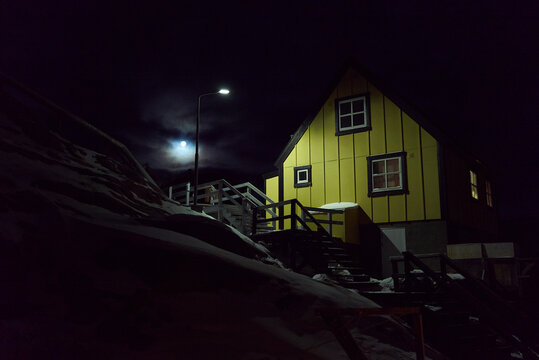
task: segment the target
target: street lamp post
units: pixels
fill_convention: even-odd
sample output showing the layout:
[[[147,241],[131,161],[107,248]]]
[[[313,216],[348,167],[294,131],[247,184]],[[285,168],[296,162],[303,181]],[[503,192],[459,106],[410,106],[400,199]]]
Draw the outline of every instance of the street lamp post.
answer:
[[[199,134],[200,114],[200,110],[201,98],[205,96],[220,94],[221,95],[227,95],[231,92],[227,89],[222,89],[217,92],[208,93],[202,94],[198,96],[197,108],[196,127],[196,131],[195,154],[195,161],[194,196],[193,202],[194,206],[197,206],[198,178],[198,173],[199,151]]]

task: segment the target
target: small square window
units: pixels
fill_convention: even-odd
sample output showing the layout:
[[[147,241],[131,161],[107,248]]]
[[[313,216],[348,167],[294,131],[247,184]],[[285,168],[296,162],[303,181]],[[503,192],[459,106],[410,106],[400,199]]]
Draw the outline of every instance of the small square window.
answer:
[[[396,153],[371,156],[367,157],[369,179],[368,180],[368,196],[377,196],[401,194],[407,192],[406,163],[406,153],[402,152],[400,153]]]
[[[479,198],[478,186],[477,175],[474,171],[470,170],[469,172],[470,176],[470,180],[471,194],[472,198],[478,200]]]
[[[370,130],[370,119],[369,98],[369,94],[365,94],[361,95],[356,95],[344,98],[335,99],[336,135],[343,135],[357,132]]]
[[[311,186],[311,165],[307,165],[305,166],[299,166],[294,168],[294,187],[298,188],[299,187],[306,187]]]

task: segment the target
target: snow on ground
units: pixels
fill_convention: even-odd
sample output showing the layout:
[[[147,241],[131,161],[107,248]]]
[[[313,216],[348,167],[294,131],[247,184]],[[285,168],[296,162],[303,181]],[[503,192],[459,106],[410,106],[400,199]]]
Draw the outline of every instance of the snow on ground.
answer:
[[[463,280],[465,279],[463,275],[459,273],[447,273],[447,277],[448,275],[451,279],[456,280]]]
[[[0,214],[0,310],[0,353],[3,359],[178,359],[346,359],[345,353],[316,312],[319,307],[377,307],[372,301],[338,286],[313,280],[282,268],[263,246],[205,215],[190,210],[167,198],[123,149],[90,126],[73,125],[66,116],[52,110],[43,120],[43,109],[30,107],[7,95],[0,89]],[[374,339],[362,338],[368,357],[394,353],[397,359],[407,354],[393,338],[382,334]],[[395,323],[382,317],[377,317],[381,327]],[[360,326],[363,321],[354,319],[350,327]],[[75,138],[84,142],[85,146],[72,142]]]
[[[394,290],[394,279],[391,277],[389,277],[382,280],[378,280],[373,278],[371,278],[371,282],[372,281],[378,282],[378,285],[382,288],[378,291],[383,292],[393,292]]]

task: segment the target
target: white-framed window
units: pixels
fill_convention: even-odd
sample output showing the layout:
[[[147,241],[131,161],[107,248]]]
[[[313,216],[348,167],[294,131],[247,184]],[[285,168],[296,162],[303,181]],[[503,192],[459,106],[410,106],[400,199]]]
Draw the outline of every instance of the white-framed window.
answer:
[[[493,207],[493,200],[492,187],[490,182],[489,181],[485,181],[485,190],[486,202],[489,207]]]
[[[296,188],[301,187],[306,187],[311,186],[312,182],[311,181],[311,165],[306,165],[304,166],[299,166],[294,168],[294,185]]]
[[[376,196],[400,194],[407,192],[406,163],[405,164],[406,155],[403,151],[399,153],[385,154],[367,157],[369,182],[369,196]]]
[[[364,94],[344,98],[336,99],[335,102],[336,130],[336,135],[342,135],[362,131],[370,130],[369,98],[368,94]]]
[[[477,175],[474,171],[470,170],[469,172],[470,176],[470,184],[471,194],[472,198],[477,200],[479,199],[478,184]]]

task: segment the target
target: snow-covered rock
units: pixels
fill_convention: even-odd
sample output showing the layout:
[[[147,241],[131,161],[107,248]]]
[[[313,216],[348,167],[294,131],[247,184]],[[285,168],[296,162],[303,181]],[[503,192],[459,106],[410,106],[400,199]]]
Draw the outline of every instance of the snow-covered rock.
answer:
[[[317,281],[282,268],[264,247],[209,217],[181,206],[165,196],[123,146],[83,121],[0,80],[0,205],[0,352],[2,359],[208,359],[345,359],[346,355],[317,313],[317,308],[377,307],[372,301],[338,286]],[[384,351],[404,356],[407,352],[391,344],[392,339],[368,338],[367,355],[380,351],[379,343],[384,343]],[[385,326],[395,323],[380,317]]]

